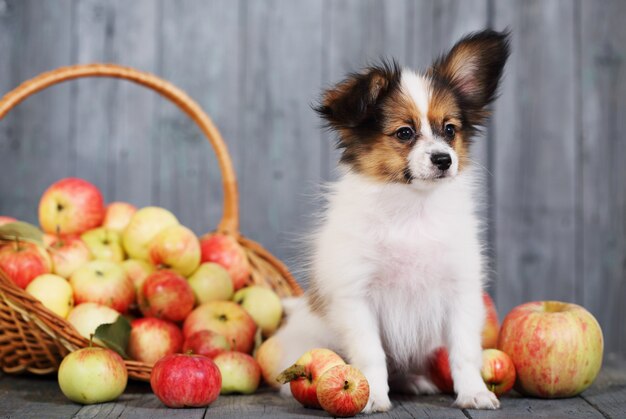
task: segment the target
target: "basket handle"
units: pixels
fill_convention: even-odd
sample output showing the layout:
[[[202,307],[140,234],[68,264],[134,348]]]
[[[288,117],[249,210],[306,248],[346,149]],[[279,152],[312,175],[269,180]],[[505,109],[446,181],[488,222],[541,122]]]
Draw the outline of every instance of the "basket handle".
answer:
[[[212,146],[217,157],[222,177],[224,193],[224,201],[222,218],[217,227],[218,232],[239,236],[238,192],[236,178],[232,163],[222,136],[209,117],[193,99],[180,89],[168,82],[152,74],[113,64],[87,64],[59,68],[39,75],[23,83],[5,95],[0,101],[0,121],[12,109],[28,97],[50,86],[69,80],[87,77],[105,77],[125,79],[146,87],[155,91],[175,104],[197,124]]]

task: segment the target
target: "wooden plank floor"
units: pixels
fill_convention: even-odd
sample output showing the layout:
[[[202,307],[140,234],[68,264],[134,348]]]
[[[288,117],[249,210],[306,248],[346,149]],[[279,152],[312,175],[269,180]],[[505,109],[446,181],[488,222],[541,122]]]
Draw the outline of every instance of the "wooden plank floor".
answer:
[[[304,408],[291,399],[284,399],[275,393],[264,389],[252,396],[221,396],[209,409],[166,409],[152,393],[148,384],[131,381],[124,395],[115,402],[89,406],[82,406],[69,402],[59,390],[55,376],[40,377],[28,375],[15,376],[1,375],[0,380],[0,417],[21,419],[32,418],[151,418],[238,418],[282,418],[329,417],[325,412]],[[440,395],[423,397],[396,395],[392,397],[394,406],[391,412],[369,416],[373,418],[525,418],[532,417],[555,418],[626,418],[626,365],[621,363],[616,366],[609,364],[605,366],[593,386],[579,397],[569,399],[549,400],[526,398],[513,394],[502,398],[502,408],[497,411],[460,410],[452,407],[452,397]]]

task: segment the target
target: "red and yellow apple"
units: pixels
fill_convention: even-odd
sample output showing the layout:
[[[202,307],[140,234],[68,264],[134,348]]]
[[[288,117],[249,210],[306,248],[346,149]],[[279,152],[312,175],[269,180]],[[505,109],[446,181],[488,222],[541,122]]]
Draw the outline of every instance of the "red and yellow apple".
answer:
[[[152,239],[161,231],[167,227],[180,224],[177,219],[171,212],[159,207],[146,207],[137,211],[131,218],[122,235],[123,247],[130,258],[138,259],[149,260],[149,253],[148,246]]]
[[[53,272],[65,278],[69,278],[77,269],[84,265],[92,259],[92,255],[88,247],[79,237],[73,236],[57,236],[45,235],[49,237],[44,240],[44,244],[47,240],[47,248],[53,263]]]
[[[193,309],[194,305],[194,297],[193,292],[186,279],[175,272],[170,270],[163,270],[154,272],[146,278],[138,294],[138,301],[139,307],[143,315],[147,317],[155,317],[175,322],[183,321]]]
[[[135,286],[135,290],[139,292],[146,278],[155,271],[155,267],[148,262],[143,260],[133,259],[127,259],[121,263],[121,266],[124,270],[127,276]]]
[[[18,220],[12,217],[6,216],[0,216],[0,226],[18,221]]]
[[[326,371],[319,379],[317,386],[317,398],[322,408],[333,417],[351,417],[356,415],[362,411],[366,405],[369,398],[370,388],[366,378],[358,369],[350,365],[337,365]]]
[[[276,293],[267,287],[253,285],[241,289],[234,294],[233,301],[241,305],[251,316],[262,331],[264,336],[270,336],[277,330],[282,318],[282,305],[280,299]]]
[[[52,234],[79,234],[101,225],[105,214],[104,201],[100,190],[94,185],[85,180],[78,178],[65,178],[54,183],[44,192],[39,204],[39,221],[44,232]]]
[[[125,202],[113,202],[108,204],[105,211],[105,215],[103,220],[102,227],[115,231],[121,234],[130,222],[130,220],[137,210],[135,206]]]
[[[221,300],[230,300],[233,296],[233,284],[229,274],[222,266],[211,262],[207,262],[201,264],[191,276],[189,276],[188,281],[194,292],[197,304],[200,305],[210,301]]]
[[[82,241],[86,244],[94,258],[98,260],[105,260],[115,262],[122,262],[125,258],[125,253],[121,243],[121,239],[118,232],[102,227],[98,228],[92,229],[82,234],[81,237]]]
[[[44,274],[35,278],[26,288],[25,291],[37,299],[47,308],[62,318],[66,318],[74,304],[73,291],[70,285],[66,279],[57,275],[51,274]]]
[[[182,351],[183,339],[182,332],[174,323],[160,319],[149,317],[132,320],[131,325],[131,330],[128,345],[128,354],[133,359],[152,365],[165,356]]]
[[[32,280],[38,276],[43,274],[50,273],[52,268],[52,263],[48,254],[44,248],[32,242],[17,241],[0,245],[0,269],[20,288],[25,289]]]
[[[201,251],[201,262],[214,262],[224,267],[228,272],[233,282],[234,289],[237,290],[245,286],[249,281],[251,270],[245,251],[241,245],[232,236],[217,233],[205,235],[200,241]]]
[[[185,320],[183,327],[183,333],[187,337],[201,330],[210,330],[219,334],[223,335],[232,346],[233,350],[250,353],[254,345],[254,338],[257,327],[249,314],[237,304],[229,301],[211,301],[200,306],[193,310]]]
[[[454,394],[454,385],[451,373],[449,361],[448,352],[445,347],[438,347],[430,357],[428,363],[428,376],[441,392],[447,394]]]
[[[120,313],[110,307],[94,303],[81,303],[83,304],[76,305],[69,313],[67,317],[68,322],[77,330],[80,335],[88,339],[94,334],[98,326],[102,324],[107,324],[114,323],[120,315]],[[104,346],[103,342],[98,339],[94,339],[94,342]]]
[[[253,394],[259,386],[261,374],[260,367],[254,358],[247,354],[235,351],[227,351],[219,354],[214,358],[214,362],[219,368],[222,378],[221,394],[230,394],[234,393],[245,394]]]
[[[93,260],[84,265],[73,273],[69,280],[74,290],[74,298],[77,305],[86,302],[91,302],[109,306],[121,313],[126,312],[135,299],[135,290],[133,284],[127,277],[120,265],[113,262],[101,260]]]
[[[183,352],[186,353],[190,352],[195,354],[202,355],[212,358],[223,352],[231,350],[231,346],[224,336],[221,335],[209,330],[201,330],[196,332],[185,338],[183,346]]]
[[[164,228],[149,243],[148,248],[149,258],[153,265],[163,269],[170,269],[186,277],[192,274],[198,267],[200,263],[200,247],[198,239],[192,231],[181,225],[175,225]]]
[[[487,292],[483,292],[483,300],[486,311],[486,318],[481,337],[483,349],[496,348],[497,344],[499,330],[500,328],[497,311],[494,302]]]
[[[261,369],[261,373],[264,380],[270,387],[278,388],[282,385],[276,380],[281,371],[279,367],[280,366],[280,362],[283,356],[283,349],[279,341],[276,337],[272,336],[261,344],[256,351],[254,355]]]
[[[207,406],[217,399],[220,393],[222,381],[220,371],[213,361],[207,357],[187,354],[176,354],[166,356],[158,361],[153,367],[150,378],[150,383],[152,390],[162,403],[171,408],[202,407]]]
[[[516,389],[527,395],[547,398],[570,397],[577,395],[590,386],[595,379],[601,367],[603,354],[603,337],[601,328],[592,314],[579,305],[555,301],[540,301],[526,303],[516,307],[506,316],[499,335],[498,348],[507,354],[513,362],[517,375]]]
[[[483,364],[481,370],[481,375],[488,389],[498,396],[507,392],[514,386],[516,375],[515,368],[511,359],[506,353],[496,349],[485,349],[483,352]]]

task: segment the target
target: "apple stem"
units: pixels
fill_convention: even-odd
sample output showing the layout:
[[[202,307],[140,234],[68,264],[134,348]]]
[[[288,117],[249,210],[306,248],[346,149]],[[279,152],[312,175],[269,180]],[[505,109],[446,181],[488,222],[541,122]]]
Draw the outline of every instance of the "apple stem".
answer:
[[[276,379],[279,383],[284,384],[306,376],[306,369],[303,365],[295,364],[286,369],[277,376]]]
[[[91,333],[89,339],[89,348],[93,347],[93,341],[94,335],[95,334]]]

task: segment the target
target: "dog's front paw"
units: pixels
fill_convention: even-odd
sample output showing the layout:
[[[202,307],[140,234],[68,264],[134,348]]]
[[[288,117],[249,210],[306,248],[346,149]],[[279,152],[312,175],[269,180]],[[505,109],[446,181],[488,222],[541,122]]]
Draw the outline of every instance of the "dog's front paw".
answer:
[[[481,391],[474,393],[459,393],[454,405],[460,408],[494,410],[500,408],[500,403],[495,394],[490,391]]]
[[[385,412],[391,409],[392,405],[387,393],[381,394],[376,394],[370,393],[370,396],[368,402],[363,410],[363,413]]]

